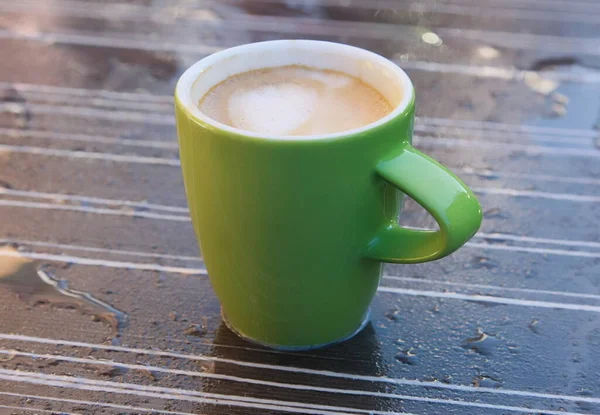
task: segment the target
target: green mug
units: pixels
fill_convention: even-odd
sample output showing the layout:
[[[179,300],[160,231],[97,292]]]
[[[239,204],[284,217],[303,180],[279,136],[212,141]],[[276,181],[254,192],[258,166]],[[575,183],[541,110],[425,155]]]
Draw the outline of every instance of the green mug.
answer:
[[[175,93],[176,114],[182,169],[191,217],[213,288],[221,303],[223,318],[230,328],[244,338],[273,348],[299,350],[320,347],[352,337],[367,323],[370,305],[381,278],[382,262],[419,263],[442,258],[460,247],[476,233],[482,221],[481,207],[470,189],[449,170],[411,146],[415,104],[414,88],[406,73],[389,60],[363,49],[329,42],[301,40],[280,40],[243,45],[216,53],[195,63],[179,78]],[[230,76],[248,71],[286,65],[301,65],[338,71],[357,77],[380,92],[392,105],[393,111],[382,119],[358,129],[326,135],[283,137],[247,132],[219,123],[199,111],[198,102],[213,87]],[[415,230],[399,226],[398,218],[404,193],[420,203],[437,221],[440,230]]]

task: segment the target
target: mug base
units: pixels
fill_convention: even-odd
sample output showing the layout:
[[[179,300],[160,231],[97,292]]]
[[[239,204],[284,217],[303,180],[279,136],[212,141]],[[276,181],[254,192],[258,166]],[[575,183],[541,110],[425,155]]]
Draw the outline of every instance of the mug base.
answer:
[[[370,320],[370,315],[371,309],[369,308],[365,314],[360,324],[356,330],[349,335],[331,342],[320,344],[304,346],[288,346],[265,343],[249,337],[241,333],[235,328],[231,324],[224,313],[221,308],[221,316],[224,323],[231,331],[244,340],[257,345],[280,351],[305,351],[323,348],[343,342],[352,338],[362,331],[366,327]]]

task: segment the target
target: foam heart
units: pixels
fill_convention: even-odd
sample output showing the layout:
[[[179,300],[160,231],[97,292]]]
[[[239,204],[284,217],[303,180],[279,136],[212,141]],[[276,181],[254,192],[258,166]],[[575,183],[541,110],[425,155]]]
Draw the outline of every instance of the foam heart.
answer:
[[[238,90],[231,95],[228,105],[229,117],[235,127],[249,131],[270,134],[286,134],[299,128],[309,120],[314,112],[318,101],[316,91],[291,83],[277,83],[270,85],[261,85],[254,89]]]

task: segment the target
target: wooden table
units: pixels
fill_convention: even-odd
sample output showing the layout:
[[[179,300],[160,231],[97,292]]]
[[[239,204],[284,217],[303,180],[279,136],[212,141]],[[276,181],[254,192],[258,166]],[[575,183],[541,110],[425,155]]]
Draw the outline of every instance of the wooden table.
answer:
[[[10,264],[19,271],[0,279],[0,414],[284,414],[600,414],[600,155],[597,128],[600,110],[600,15],[600,2],[544,0],[311,0],[166,0],[110,1],[59,0],[0,1],[0,221],[0,270]],[[231,45],[276,38],[326,39],[365,47],[393,59],[410,73],[419,95],[415,144],[458,172],[479,196],[486,214],[480,233],[464,248],[445,260],[414,266],[387,266],[367,329],[351,341],[320,351],[288,353],[262,349],[239,339],[220,323],[219,306],[207,278],[188,217],[178,159],[171,96],[174,84],[184,69],[205,55]],[[432,226],[432,221],[415,203],[409,203],[401,221],[410,226]]]

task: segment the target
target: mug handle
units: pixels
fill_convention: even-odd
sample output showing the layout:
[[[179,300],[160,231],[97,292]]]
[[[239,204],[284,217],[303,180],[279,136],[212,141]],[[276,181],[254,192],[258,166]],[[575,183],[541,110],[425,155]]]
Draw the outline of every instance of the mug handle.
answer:
[[[438,162],[407,144],[402,152],[393,159],[381,162],[377,165],[376,170],[381,177],[415,200],[429,212],[436,220],[440,229],[436,231],[411,229],[402,227],[394,221],[385,225],[369,243],[365,257],[383,262],[400,263],[418,263],[436,260],[452,253],[466,243],[479,229],[482,219],[481,206],[472,192],[459,178]]]

